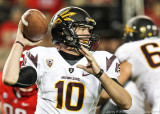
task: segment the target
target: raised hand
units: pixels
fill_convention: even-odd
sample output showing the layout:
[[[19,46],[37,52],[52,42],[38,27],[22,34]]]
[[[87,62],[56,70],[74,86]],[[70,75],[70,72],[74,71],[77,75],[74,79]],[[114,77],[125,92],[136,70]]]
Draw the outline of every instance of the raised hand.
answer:
[[[36,42],[32,42],[27,39],[23,36],[22,29],[22,23],[20,19],[18,26],[17,34],[16,38],[16,42],[17,41],[21,42],[24,46],[33,46],[38,45],[41,41]]]
[[[88,62],[87,66],[79,65],[77,65],[77,68],[80,68],[91,74],[95,75],[99,73],[100,69],[100,68],[96,61],[92,55],[87,49],[82,46],[81,47],[79,51],[86,57],[86,58]]]

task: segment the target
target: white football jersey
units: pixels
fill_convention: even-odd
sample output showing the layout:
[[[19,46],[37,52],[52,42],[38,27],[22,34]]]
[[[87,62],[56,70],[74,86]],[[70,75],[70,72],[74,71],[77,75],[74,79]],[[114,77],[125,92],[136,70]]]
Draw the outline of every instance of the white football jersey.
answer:
[[[87,65],[87,61],[85,57],[84,57],[75,64],[71,65],[67,62],[64,59],[59,53],[57,48],[53,47],[37,47],[25,52],[25,59],[23,64],[21,65],[27,66],[31,66],[35,68],[37,72],[37,79],[36,83],[38,87],[39,90],[38,95],[38,99],[37,103],[36,114],[75,114],[73,113],[82,114],[94,114],[96,109],[97,104],[99,99],[102,88],[100,81],[94,76],[93,75],[88,73],[83,70],[76,67],[78,64]],[[120,71],[119,66],[119,60],[113,55],[105,51],[97,51],[95,52],[91,52],[94,57],[99,65],[110,78],[115,78],[116,80],[119,75]]]
[[[121,61],[119,62],[128,61],[132,66],[132,79],[136,81],[135,82],[142,96],[147,98],[150,103],[153,104],[157,102],[156,99],[160,97],[160,56],[160,39],[158,38],[147,38],[143,40],[126,43],[118,48],[116,52],[115,53],[116,57]]]

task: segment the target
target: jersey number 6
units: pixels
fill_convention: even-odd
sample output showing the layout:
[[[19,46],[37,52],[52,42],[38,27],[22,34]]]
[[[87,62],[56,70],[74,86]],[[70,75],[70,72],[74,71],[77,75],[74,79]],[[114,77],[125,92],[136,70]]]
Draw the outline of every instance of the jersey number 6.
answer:
[[[151,68],[155,68],[160,67],[160,51],[157,49],[160,49],[160,46],[156,43],[149,43],[144,45],[143,46],[142,44],[141,49],[148,63]]]

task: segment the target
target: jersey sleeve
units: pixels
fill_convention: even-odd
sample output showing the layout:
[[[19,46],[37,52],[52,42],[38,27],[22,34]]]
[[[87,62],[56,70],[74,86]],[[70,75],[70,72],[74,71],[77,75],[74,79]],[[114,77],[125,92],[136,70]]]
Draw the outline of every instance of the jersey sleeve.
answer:
[[[96,55],[98,56],[95,56],[97,62],[104,71],[110,78],[114,78],[117,79],[120,74],[120,63],[116,56],[108,52],[104,51],[99,51]],[[99,56],[100,55],[102,56]]]
[[[27,66],[31,66],[36,69],[37,69],[38,58],[38,54],[34,54],[30,51],[24,51],[23,54],[24,55],[22,65],[21,63],[21,68]]]
[[[131,54],[132,50],[131,52],[132,48],[130,46],[132,45],[125,44],[121,46],[116,50],[115,55],[119,60],[121,62],[122,62],[129,59],[129,58],[132,53]],[[129,50],[130,50],[130,51],[129,52]]]
[[[39,80],[40,71],[42,71],[38,69],[40,69],[38,63],[39,65],[39,54],[36,52],[38,52],[37,49],[30,49],[32,50],[25,51],[23,52],[24,58],[23,56],[23,61],[21,65],[21,69],[22,68],[26,66],[30,66],[34,68],[36,70],[37,74],[37,80]],[[36,82],[37,84],[37,81]]]
[[[116,57],[111,64],[109,68],[108,66],[110,65],[107,65],[106,71],[107,69],[106,73],[110,78],[114,78],[117,79],[120,74],[120,63],[118,59]]]

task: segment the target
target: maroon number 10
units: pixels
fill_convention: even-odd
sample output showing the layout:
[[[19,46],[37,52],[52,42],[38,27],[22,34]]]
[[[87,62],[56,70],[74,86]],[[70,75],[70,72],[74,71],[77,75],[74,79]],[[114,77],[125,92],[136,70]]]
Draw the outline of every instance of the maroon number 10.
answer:
[[[84,85],[80,82],[69,82],[67,85],[66,89],[65,100],[65,106],[67,110],[74,111],[78,111],[82,108],[84,100],[85,89]],[[63,105],[63,101],[64,89],[64,81],[60,80],[62,81],[58,81],[55,85],[55,88],[57,88],[57,103],[56,108],[62,109]],[[72,105],[71,103],[72,99],[73,88],[77,88],[78,90],[78,96],[76,105]]]

